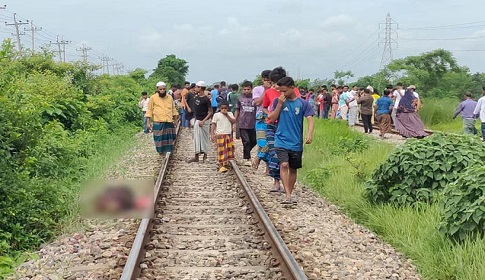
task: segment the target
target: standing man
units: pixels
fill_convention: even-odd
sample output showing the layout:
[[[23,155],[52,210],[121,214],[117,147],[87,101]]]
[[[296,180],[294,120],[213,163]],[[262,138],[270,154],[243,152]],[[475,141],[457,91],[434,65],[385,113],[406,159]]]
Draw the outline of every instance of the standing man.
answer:
[[[163,81],[156,84],[157,92],[150,98],[145,116],[147,119],[147,125],[148,129],[153,131],[153,136],[157,152],[163,157],[168,152],[173,152],[174,142],[176,136],[174,123],[178,117],[178,113],[174,103],[173,98],[169,95],[167,95],[166,89],[166,85]],[[152,128],[151,119],[153,119],[153,126]]]
[[[347,98],[346,103],[349,109],[348,116],[348,123],[350,127],[353,127],[358,121],[358,106],[357,102],[358,94],[358,89],[356,85],[354,85],[351,91],[347,93]]]
[[[477,117],[479,117],[481,121],[481,126],[482,140],[485,141],[485,86],[483,87],[482,88],[482,92],[483,96],[479,99],[474,111],[474,115]]]
[[[188,92],[190,88],[190,83],[189,81],[185,81],[184,87],[182,91],[181,92],[181,107],[183,108],[181,121],[182,127],[186,128],[189,127],[188,121],[186,117],[186,109],[185,111],[186,105],[186,100],[185,96]]]
[[[476,120],[475,121],[474,111],[478,103],[472,99],[472,96],[470,92],[466,92],[464,96],[465,100],[459,104],[453,115],[453,119],[455,119],[458,114],[461,114],[463,121],[463,133],[466,134],[473,134],[473,135],[477,134],[477,131],[475,126]]]
[[[203,163],[206,159],[210,148],[210,120],[213,115],[213,110],[211,104],[211,100],[207,96],[205,92],[206,84],[203,80],[196,83],[195,92],[196,90],[197,94],[194,99],[194,112],[195,120],[193,132],[195,156],[187,162],[199,162],[199,155],[202,154],[203,156]]]
[[[146,91],[144,91],[143,93],[142,91],[142,95],[140,98],[138,105],[142,110],[143,126],[143,130],[145,134],[149,133],[150,132],[147,125],[147,119],[145,116],[146,112],[148,108],[148,105],[150,98],[149,99]]]
[[[312,141],[314,123],[313,118],[314,113],[312,107],[304,100],[296,95],[294,80],[290,77],[284,77],[278,81],[277,85],[279,86],[278,91],[282,92],[278,98],[273,101],[274,110],[269,114],[268,118],[272,121],[278,120],[278,126],[275,135],[275,147],[277,156],[280,162],[280,175],[285,190],[286,198],[281,204],[296,204],[296,201],[292,200],[292,195],[297,177],[297,169],[302,168],[303,138],[303,126],[304,118],[307,118],[308,124],[308,131],[304,141],[309,145]]]
[[[401,83],[397,83],[396,85],[397,89],[393,92],[393,97],[394,105],[391,116],[392,120],[394,125],[396,125],[397,117],[396,119],[397,109],[397,107],[398,109],[401,98],[405,95],[405,91],[403,88],[403,84]]]
[[[217,98],[219,94],[219,90],[220,88],[219,84],[215,84],[214,87],[214,89],[210,91],[211,97],[210,96],[211,102],[211,104],[213,112],[216,112],[218,108],[218,103]]]

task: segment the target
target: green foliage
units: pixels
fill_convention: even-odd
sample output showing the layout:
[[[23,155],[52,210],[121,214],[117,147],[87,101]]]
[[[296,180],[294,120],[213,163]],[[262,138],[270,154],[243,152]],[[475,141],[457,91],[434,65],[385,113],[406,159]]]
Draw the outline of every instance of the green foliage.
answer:
[[[442,192],[447,184],[457,179],[461,171],[472,166],[477,162],[485,162],[485,146],[478,138],[459,135],[435,133],[431,136],[421,140],[413,139],[398,147],[389,155],[388,159],[373,172],[371,179],[367,182],[366,191],[366,197],[373,203],[384,203],[388,202],[398,205],[414,204],[418,202],[434,202]]]
[[[6,267],[11,258],[19,252],[35,248],[55,235],[64,219],[73,213],[77,200],[77,189],[82,178],[89,159],[98,152],[101,144],[109,142],[115,130],[120,127],[126,128],[140,122],[140,112],[136,105],[142,88],[133,78],[126,76],[94,76],[91,71],[97,68],[81,63],[55,63],[49,53],[38,53],[31,56],[19,56],[14,59],[12,47],[9,41],[5,41],[0,53],[0,150],[0,255],[10,256],[0,259]]]
[[[483,164],[479,163],[473,168],[469,168],[460,175],[457,180],[446,187],[444,192],[442,205],[444,209],[444,213],[440,227],[440,231],[450,238],[461,241],[474,235],[483,235],[485,231],[485,166],[480,166]]]
[[[425,125],[428,127],[443,123],[447,123],[451,121],[454,112],[459,103],[459,100],[454,98],[448,98],[442,99],[430,98],[422,101],[423,106],[419,113],[420,117]]]
[[[165,57],[159,60],[157,67],[154,71],[150,76],[150,78],[155,78],[166,82],[172,85],[177,84],[183,85],[185,78],[188,72],[189,67],[187,61],[177,57],[172,54]]]

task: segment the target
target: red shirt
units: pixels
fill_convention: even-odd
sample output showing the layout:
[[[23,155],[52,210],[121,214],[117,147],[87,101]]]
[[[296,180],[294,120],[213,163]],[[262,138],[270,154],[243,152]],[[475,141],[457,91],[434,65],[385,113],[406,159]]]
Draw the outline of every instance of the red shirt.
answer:
[[[268,112],[272,112],[273,108],[271,106],[276,98],[278,98],[281,94],[281,92],[273,88],[269,88],[264,92],[264,96],[262,106],[264,108],[268,108]],[[296,88],[294,88],[296,93],[297,97],[301,97],[299,90]],[[268,121],[267,119],[267,123],[270,123],[269,119]]]

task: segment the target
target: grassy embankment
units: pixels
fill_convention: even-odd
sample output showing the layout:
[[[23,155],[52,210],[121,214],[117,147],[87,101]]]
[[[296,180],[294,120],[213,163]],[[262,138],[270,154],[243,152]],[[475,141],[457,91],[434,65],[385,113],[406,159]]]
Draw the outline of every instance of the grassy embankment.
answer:
[[[452,119],[455,110],[460,102],[460,100],[453,98],[448,99],[427,99],[423,100],[424,107],[419,112],[420,117],[424,123],[426,128],[433,130],[445,132],[458,133],[462,133],[463,129],[462,123],[462,119],[460,115],[457,116],[456,119]],[[477,120],[477,128],[479,132],[480,130],[478,124]]]
[[[81,176],[57,182],[59,187],[66,188],[73,191],[72,197],[77,197],[79,193],[80,180],[90,180],[102,178],[107,170],[118,160],[135,144],[136,139],[133,135],[140,129],[128,124],[126,126],[116,129],[110,133],[104,133],[93,137],[91,142],[97,153],[87,158],[81,158],[71,159],[78,164]],[[63,219],[56,231],[60,234],[66,234],[81,229],[79,213],[79,205],[76,203],[69,203],[64,206],[68,209],[68,213]],[[21,263],[28,259],[34,259],[38,256],[32,252],[24,252],[23,254],[18,253],[13,256],[0,256],[0,279],[7,276],[12,273],[16,265]]]
[[[440,208],[435,205],[424,205],[418,209],[410,207],[398,208],[388,205],[373,205],[364,198],[364,183],[376,166],[385,160],[393,147],[390,145],[350,130],[341,122],[317,120],[313,144],[305,146],[303,169],[299,175],[300,180],[311,187],[328,200],[336,205],[357,222],[365,225],[378,234],[386,241],[413,260],[420,274],[427,279],[485,279],[485,239],[480,239],[468,241],[461,245],[454,244],[443,236],[437,230],[440,217]],[[347,152],[342,154],[342,145]]]

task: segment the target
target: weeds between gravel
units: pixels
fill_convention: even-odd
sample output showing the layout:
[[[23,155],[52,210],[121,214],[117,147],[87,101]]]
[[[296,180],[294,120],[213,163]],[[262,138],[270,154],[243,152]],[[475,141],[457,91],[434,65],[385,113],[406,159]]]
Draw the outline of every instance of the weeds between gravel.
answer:
[[[313,144],[305,146],[303,167],[300,179],[330,201],[338,206],[351,217],[357,221],[367,226],[378,234],[385,240],[412,259],[423,277],[430,279],[485,279],[485,238],[465,241],[462,245],[454,244],[439,233],[437,229],[439,222],[440,211],[438,207],[424,204],[419,207],[406,207],[398,208],[386,205],[376,206],[367,202],[363,196],[364,183],[372,171],[380,162],[384,161],[391,150],[392,146],[350,130],[343,122],[336,121],[316,120]]]

